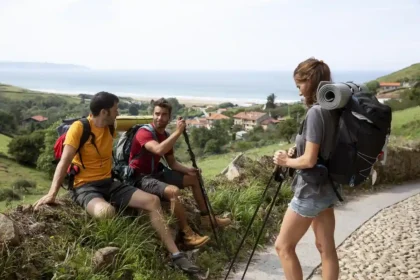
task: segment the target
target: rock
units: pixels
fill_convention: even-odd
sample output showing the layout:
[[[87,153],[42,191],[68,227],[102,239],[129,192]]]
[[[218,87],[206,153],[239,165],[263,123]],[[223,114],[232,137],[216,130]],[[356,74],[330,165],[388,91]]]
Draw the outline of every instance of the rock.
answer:
[[[20,239],[19,232],[17,228],[14,224],[13,221],[3,214],[0,213],[0,243],[8,243],[15,246],[20,244]]]
[[[96,251],[93,257],[92,262],[94,271],[97,271],[112,265],[113,262],[120,249],[117,247],[106,247],[100,249]]]
[[[228,168],[228,170],[226,174],[227,179],[231,181],[240,176],[239,168],[234,164],[230,164]]]
[[[46,226],[46,224],[42,222],[36,223],[35,223],[29,226],[29,228],[30,234],[34,234],[41,233],[45,230]]]
[[[30,204],[25,204],[27,205],[23,205],[22,208],[22,212],[25,213],[31,213],[33,210],[33,206]]]

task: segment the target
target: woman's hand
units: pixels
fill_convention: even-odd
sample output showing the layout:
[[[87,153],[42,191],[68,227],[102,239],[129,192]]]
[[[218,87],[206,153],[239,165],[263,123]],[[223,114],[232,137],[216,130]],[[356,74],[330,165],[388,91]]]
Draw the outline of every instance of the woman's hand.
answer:
[[[283,150],[278,150],[280,151],[275,152],[273,159],[274,164],[281,166],[286,166],[286,163],[289,157],[287,152]]]
[[[296,150],[296,146],[292,146],[294,147],[289,148],[288,152],[288,156],[291,158],[293,158],[295,154]]]

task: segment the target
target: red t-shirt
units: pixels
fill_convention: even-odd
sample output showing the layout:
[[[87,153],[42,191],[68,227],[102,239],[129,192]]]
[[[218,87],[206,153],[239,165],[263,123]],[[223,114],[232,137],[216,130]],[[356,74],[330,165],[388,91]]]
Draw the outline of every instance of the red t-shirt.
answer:
[[[136,175],[141,174],[151,174],[152,170],[152,157],[154,157],[154,172],[156,172],[158,167],[159,162],[161,158],[161,156],[154,154],[148,150],[144,151],[140,157],[136,158],[131,162],[132,158],[139,153],[145,144],[150,141],[155,140],[153,136],[152,132],[151,132],[145,128],[140,128],[133,139],[129,160],[130,164],[130,167],[134,169]],[[159,143],[167,139],[166,133],[160,134],[155,130],[156,135]],[[168,155],[173,154],[173,147],[169,152],[164,155]]]

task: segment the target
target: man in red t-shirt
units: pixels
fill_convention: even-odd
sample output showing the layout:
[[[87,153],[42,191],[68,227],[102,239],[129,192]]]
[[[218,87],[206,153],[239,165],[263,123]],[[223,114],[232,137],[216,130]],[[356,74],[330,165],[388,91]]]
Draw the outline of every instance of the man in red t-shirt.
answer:
[[[201,222],[203,226],[209,228],[211,224],[210,219],[200,187],[197,174],[199,171],[192,167],[184,166],[175,159],[173,147],[175,143],[182,134],[185,129],[186,125],[184,120],[178,120],[175,132],[170,135],[166,134],[165,129],[170,121],[172,106],[163,98],[154,102],[153,121],[152,125],[158,142],[152,132],[145,128],[139,129],[133,140],[129,159],[130,167],[133,168],[136,180],[136,186],[143,191],[159,196],[162,200],[171,201],[171,209],[178,221],[180,228],[183,233],[184,242],[187,246],[200,247],[209,241],[209,236],[201,236],[196,233],[189,227],[184,208],[179,199],[180,193],[180,189],[191,186],[193,194],[201,214]],[[213,217],[219,226],[224,227],[232,222],[227,218]],[[162,170],[159,163],[162,156],[170,169],[165,168]]]

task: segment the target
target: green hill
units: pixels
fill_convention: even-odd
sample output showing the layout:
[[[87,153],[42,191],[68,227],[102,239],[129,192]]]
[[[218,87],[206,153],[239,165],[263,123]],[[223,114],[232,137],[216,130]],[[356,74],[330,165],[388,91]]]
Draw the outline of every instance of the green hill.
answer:
[[[17,200],[13,201],[9,206],[11,207],[15,206],[19,204],[30,203],[34,202],[47,192],[51,184],[51,182],[44,173],[33,168],[26,167],[19,164],[13,160],[2,157],[0,157],[0,210],[3,210],[7,205],[2,193],[6,189],[10,190],[12,189],[19,194],[22,200]],[[24,179],[36,183],[36,188],[29,191],[29,193],[21,192],[13,187],[15,182]]]
[[[17,101],[35,98],[37,99],[41,98],[41,99],[50,97],[51,96],[57,97],[63,99],[63,101],[76,104],[80,103],[80,98],[74,95],[55,94],[51,93],[47,93],[38,91],[34,91],[14,86],[5,84],[0,84],[0,97],[8,98],[8,99]]]
[[[376,79],[379,82],[396,82],[400,81],[402,82],[405,80],[413,81],[416,80],[420,81],[420,63],[417,63],[410,66],[394,72]]]
[[[0,155],[2,154],[7,156],[8,152],[8,145],[11,139],[11,138],[5,135],[1,134],[0,135]]]
[[[405,110],[397,111],[393,113],[392,128],[391,134],[396,136],[400,136],[409,139],[418,139],[420,136],[420,106],[416,106],[418,107],[413,107]]]

